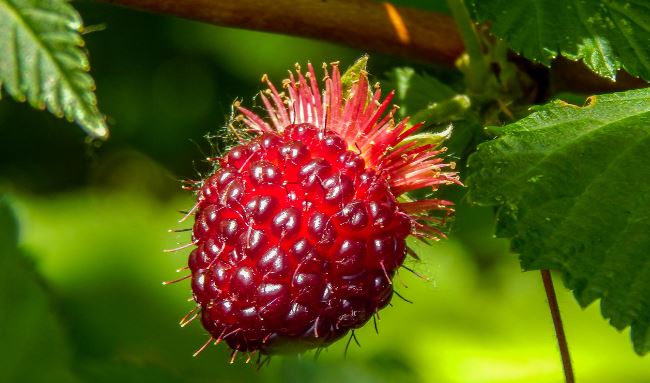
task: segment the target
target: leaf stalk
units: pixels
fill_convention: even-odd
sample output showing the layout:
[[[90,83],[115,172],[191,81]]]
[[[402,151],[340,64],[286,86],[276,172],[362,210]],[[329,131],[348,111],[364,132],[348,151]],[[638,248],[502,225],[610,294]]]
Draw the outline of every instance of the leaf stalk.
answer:
[[[541,270],[541,274],[547,298],[557,340],[560,352],[566,383],[575,383],[575,380],[566,337],[563,325],[555,291],[550,271],[546,269]]]

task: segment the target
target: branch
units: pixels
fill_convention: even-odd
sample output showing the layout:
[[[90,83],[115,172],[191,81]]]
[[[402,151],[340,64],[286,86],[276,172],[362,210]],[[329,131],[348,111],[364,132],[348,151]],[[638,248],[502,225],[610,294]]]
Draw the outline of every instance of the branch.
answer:
[[[173,15],[219,25],[294,35],[325,40],[361,49],[404,56],[451,66],[464,49],[461,39],[452,19],[446,15],[405,8],[399,8],[387,3],[369,0],[104,0],[109,3],[117,4],[132,8]]]
[[[402,56],[430,63],[453,66],[456,60],[464,51],[463,43],[455,23],[449,15],[395,6],[389,3],[370,0],[102,0],[105,2],[147,11],[171,15],[218,25],[299,36],[324,40],[365,50]],[[556,90],[567,90],[590,94],[643,87],[648,84],[621,71],[619,76],[622,80],[615,83],[600,77],[590,71],[580,62],[560,60],[550,70],[551,87]],[[549,73],[548,68],[542,68],[542,72]]]

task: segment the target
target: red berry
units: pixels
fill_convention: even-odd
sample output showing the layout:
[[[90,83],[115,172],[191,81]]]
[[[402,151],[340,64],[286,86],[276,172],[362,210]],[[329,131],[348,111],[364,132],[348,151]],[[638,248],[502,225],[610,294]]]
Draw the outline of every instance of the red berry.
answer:
[[[405,121],[395,124],[390,117],[382,117],[393,93],[381,105],[379,90],[371,96],[365,74],[361,74],[345,101],[338,70],[335,65],[325,93],[319,94],[313,69],[309,66],[309,82],[298,72],[298,82],[292,77],[287,85],[288,107],[270,82],[270,99],[261,95],[272,121],[270,125],[248,110],[240,107],[247,130],[259,133],[248,141],[243,141],[217,160],[217,169],[203,181],[197,192],[193,237],[196,247],[189,256],[193,296],[201,310],[201,321],[214,340],[225,340],[233,350],[269,353],[302,350],[327,345],[366,323],[374,314],[389,303],[393,293],[392,277],[406,257],[406,237],[412,233],[427,236],[433,232],[420,222],[420,214],[436,207],[447,214],[451,210],[445,201],[398,202],[397,197],[405,192],[424,187],[437,188],[439,184],[457,182],[455,173],[440,171],[445,166],[436,155],[441,151],[431,145],[412,143],[400,145],[410,132]]]
[[[243,351],[262,350],[268,352],[281,347],[306,348],[323,345],[362,325],[385,304],[392,291],[390,277],[404,257],[406,237],[410,230],[410,222],[398,219],[402,215],[384,177],[374,172],[362,179],[366,166],[357,154],[345,151],[335,132],[322,132],[310,124],[288,126],[281,134],[266,133],[235,149],[221,159],[221,169],[207,179],[199,192],[194,234],[199,246],[191,254],[189,263],[193,276],[192,287],[195,299],[202,308],[203,322],[215,339],[225,333],[224,339],[232,348]],[[367,207],[378,201],[390,201],[380,215],[373,218]],[[293,137],[310,136],[305,145]],[[364,181],[377,186],[371,189],[361,187]],[[238,198],[232,198],[232,185],[236,185]],[[228,310],[223,310],[223,302],[228,302]],[[295,185],[290,191],[285,189],[288,184]],[[239,153],[247,153],[245,160]]]

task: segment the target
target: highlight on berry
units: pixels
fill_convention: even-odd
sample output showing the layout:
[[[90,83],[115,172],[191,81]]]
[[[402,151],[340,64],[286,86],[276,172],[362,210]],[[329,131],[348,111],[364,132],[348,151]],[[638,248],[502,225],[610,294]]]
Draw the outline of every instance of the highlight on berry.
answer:
[[[398,106],[392,105],[394,91],[383,95],[380,86],[369,83],[365,56],[341,76],[337,62],[324,66],[321,82],[312,65],[303,73],[298,65],[278,89],[265,75],[262,79],[267,88],[258,95],[263,106],[261,115],[237,102],[229,127],[238,142],[222,155],[209,159],[214,165],[213,171],[202,180],[185,182],[183,188],[196,192],[196,204],[185,213],[181,221],[194,219],[191,242],[170,251],[192,248],[188,261],[189,275],[169,283],[191,278],[192,300],[196,306],[179,322],[183,327],[198,318],[210,337],[194,355],[198,354],[211,344],[225,343],[232,349],[231,364],[239,352],[247,354],[246,363],[258,352],[258,365],[264,361],[261,356],[282,353],[297,353],[310,349],[321,349],[351,333],[348,343],[354,338],[354,330],[377,318],[380,310],[389,304],[394,294],[393,278],[408,254],[416,256],[405,242],[409,236],[425,240],[442,238],[446,220],[453,214],[452,202],[435,198],[438,187],[460,183],[453,166],[445,162],[439,140],[433,141],[417,134],[423,122],[411,123],[408,118],[399,121],[394,117]],[[410,192],[425,190],[426,199],[416,199]]]

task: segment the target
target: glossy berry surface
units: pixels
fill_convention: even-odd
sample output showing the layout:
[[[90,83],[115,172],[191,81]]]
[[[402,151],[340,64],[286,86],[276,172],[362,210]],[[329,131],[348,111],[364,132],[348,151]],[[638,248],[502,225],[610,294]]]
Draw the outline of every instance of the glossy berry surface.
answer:
[[[194,214],[191,242],[169,252],[196,245],[189,258],[191,285],[196,306],[180,321],[183,326],[199,316],[210,337],[195,355],[212,343],[224,341],[233,349],[231,363],[240,351],[270,354],[324,347],[364,324],[391,301],[393,293],[392,277],[404,261],[408,235],[435,240],[444,236],[440,229],[453,211],[451,202],[432,197],[441,185],[460,184],[458,176],[440,156],[445,150],[431,134],[418,137],[412,135],[424,124],[394,119],[398,106],[390,106],[395,92],[383,97],[379,85],[370,86],[365,70],[348,72],[348,81],[343,81],[337,65],[333,63],[330,71],[325,64],[321,86],[311,63],[304,74],[298,66],[282,84],[281,93],[265,75],[262,79],[268,87],[258,98],[264,106],[260,115],[235,102],[236,112],[229,124],[239,144],[220,157],[207,159],[216,163],[215,170],[202,181],[186,181],[186,188],[197,192],[197,203],[181,221]],[[428,195],[424,198],[396,198],[423,188]]]
[[[297,351],[327,345],[367,322],[374,314],[389,303],[393,293],[391,278],[404,261],[406,251],[405,239],[411,233],[412,219],[401,211],[385,177],[374,169],[367,167],[364,160],[337,133],[320,129],[308,123],[288,125],[282,132],[266,132],[248,142],[235,147],[219,159],[218,170],[205,179],[199,191],[193,234],[196,245],[189,258],[194,298],[201,308],[201,322],[214,339],[223,339],[236,351],[259,351],[267,353]]]

